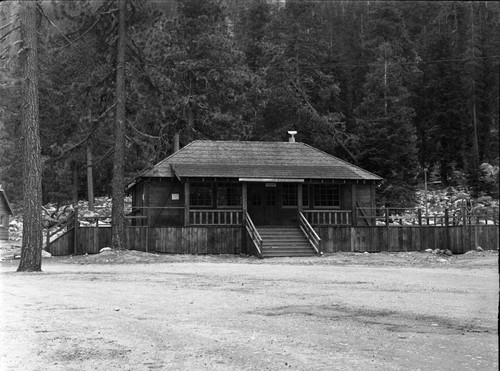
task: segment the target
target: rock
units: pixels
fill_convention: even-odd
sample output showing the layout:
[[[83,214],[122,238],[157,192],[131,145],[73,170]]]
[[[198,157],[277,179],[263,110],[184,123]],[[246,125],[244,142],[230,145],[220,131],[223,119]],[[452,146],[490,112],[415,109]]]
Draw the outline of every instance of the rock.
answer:
[[[445,250],[444,254],[448,256],[452,256],[453,254],[451,250],[447,249],[448,250]]]
[[[435,251],[431,249],[426,249],[425,252],[429,253],[433,253]]]
[[[52,256],[52,254],[45,250],[42,250],[41,254],[42,258],[51,258]]]
[[[14,259],[20,259],[21,257],[21,255],[19,254],[14,254]]]
[[[471,251],[468,251],[465,253],[466,255],[471,254],[475,253],[474,252],[474,250],[469,250]]]
[[[478,251],[483,251],[483,249],[479,246],[477,246],[476,249]]]
[[[444,259],[440,258],[442,259],[437,259],[437,262],[444,263],[448,263],[448,260]]]
[[[110,247],[103,247],[105,248],[101,248],[99,252],[100,253],[107,251],[112,251],[112,248]]]

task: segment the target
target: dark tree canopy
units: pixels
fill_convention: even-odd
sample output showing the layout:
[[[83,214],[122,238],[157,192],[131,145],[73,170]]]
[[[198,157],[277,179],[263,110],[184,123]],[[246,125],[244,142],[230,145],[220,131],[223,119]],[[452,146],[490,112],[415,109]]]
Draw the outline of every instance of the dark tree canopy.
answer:
[[[373,171],[385,179],[379,194],[381,203],[407,205],[413,203],[415,187],[423,181],[423,169],[428,168],[445,185],[464,184],[478,195],[498,193],[490,180],[486,181],[484,171],[489,165],[498,167],[499,123],[498,71],[500,59],[500,6],[494,2],[335,2],[246,0],[234,1],[223,0],[150,2],[127,0],[125,79],[124,181],[172,153],[175,136],[184,145],[195,139],[286,140],[286,130],[298,130],[297,139]],[[75,197],[86,197],[89,147],[96,195],[110,195],[114,157],[118,6],[116,0],[74,2],[43,2],[39,24],[45,36],[39,38],[40,114],[41,150],[43,161],[43,201],[62,202]],[[1,89],[0,179],[16,204],[21,204],[19,169],[12,165],[13,158],[20,157],[20,84],[11,83],[19,79],[21,69],[0,67]]]

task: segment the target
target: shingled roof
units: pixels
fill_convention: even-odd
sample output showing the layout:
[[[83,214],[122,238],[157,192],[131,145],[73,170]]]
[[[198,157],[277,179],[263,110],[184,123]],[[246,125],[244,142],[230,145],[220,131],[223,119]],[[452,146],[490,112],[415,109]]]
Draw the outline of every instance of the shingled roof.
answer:
[[[317,179],[366,180],[373,181],[382,180],[378,176],[349,163],[306,144],[298,142],[268,142],[246,141],[212,141],[198,140],[192,142],[175,153],[158,163],[150,170],[143,173],[140,177],[201,177],[242,178]]]

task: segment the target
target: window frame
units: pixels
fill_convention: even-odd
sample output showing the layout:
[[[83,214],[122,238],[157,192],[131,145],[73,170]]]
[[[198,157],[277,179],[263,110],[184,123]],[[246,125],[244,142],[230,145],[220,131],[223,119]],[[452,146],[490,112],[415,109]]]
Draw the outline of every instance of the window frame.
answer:
[[[212,183],[194,182],[189,184],[189,207],[192,208],[213,208],[214,206],[214,194],[213,185]],[[206,188],[210,190],[209,195],[210,193],[210,205],[206,204],[194,204],[193,201],[195,199],[193,196],[194,192],[193,192],[195,188]]]
[[[313,208],[318,209],[340,209],[341,200],[340,193],[340,185],[331,183],[312,183],[312,195],[311,199]],[[317,204],[318,191],[330,190],[331,188],[332,193],[331,198],[332,196],[332,205],[325,205]],[[327,193],[323,193],[324,197],[328,197]]]
[[[282,183],[281,194],[281,204],[282,208],[287,209],[294,209],[298,208],[298,184],[296,183]],[[285,200],[286,201],[290,200],[290,197],[294,198],[295,204],[285,204]],[[291,193],[286,194],[285,189],[285,188],[289,188],[289,189],[286,191]],[[290,191],[290,188],[293,189],[293,191]]]
[[[235,208],[241,208],[243,204],[242,195],[243,197],[242,185],[241,183],[233,182],[222,182],[216,184],[217,191],[215,197],[215,204],[217,208],[224,208],[228,209]],[[232,189],[236,192],[237,204],[231,205],[227,205],[219,204],[219,198],[220,190],[225,188],[226,189]],[[227,197],[228,201],[231,198]]]

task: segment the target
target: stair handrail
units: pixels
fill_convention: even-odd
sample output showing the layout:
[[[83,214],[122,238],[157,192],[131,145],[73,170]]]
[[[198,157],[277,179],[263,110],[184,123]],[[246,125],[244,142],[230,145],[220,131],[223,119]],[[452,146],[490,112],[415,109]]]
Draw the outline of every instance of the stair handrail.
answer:
[[[319,246],[321,239],[318,235],[314,229],[310,224],[307,219],[302,212],[299,212],[299,216],[300,226],[301,230],[303,231],[316,252],[317,254],[321,254],[322,256],[322,252],[319,250]]]
[[[48,229],[47,233],[49,238],[60,232],[61,230],[66,228],[69,227],[68,231],[69,230],[71,230],[73,225],[74,225],[73,221],[75,216],[75,212],[73,210],[68,216],[67,218],[60,221],[56,224]]]
[[[262,258],[262,248],[263,242],[261,237],[250,217],[248,213],[249,212],[245,212],[245,217],[244,219],[245,227],[253,242],[257,250],[258,256],[260,258]]]

